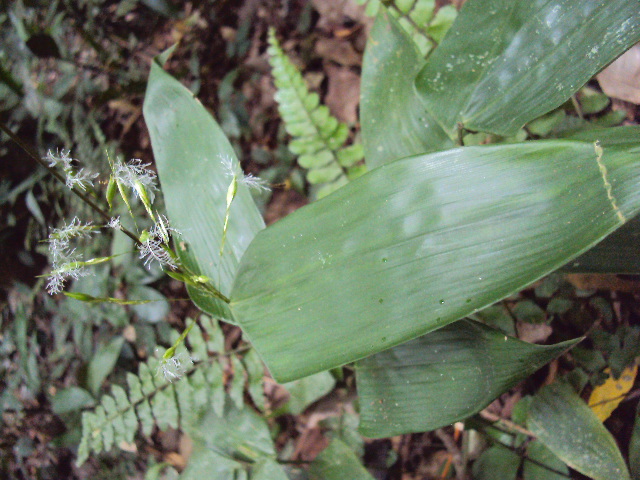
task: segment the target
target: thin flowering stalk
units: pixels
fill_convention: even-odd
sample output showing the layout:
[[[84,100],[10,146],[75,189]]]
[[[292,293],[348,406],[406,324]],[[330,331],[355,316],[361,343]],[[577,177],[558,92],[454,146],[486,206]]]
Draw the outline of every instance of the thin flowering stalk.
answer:
[[[12,139],[18,146],[24,150],[27,155],[44,168],[48,170],[50,174],[62,183],[66,185],[66,178],[60,174],[56,168],[50,166],[41,158],[26,144],[16,135],[2,122],[0,122],[0,129]],[[91,208],[107,223],[111,218],[111,215],[95,203],[94,199],[90,197],[87,193],[74,185],[70,188],[71,192],[77,196]],[[121,227],[121,231],[134,241],[136,244],[140,244],[137,235],[125,228]]]
[[[226,200],[226,210],[219,254],[222,256],[226,239],[228,225],[231,205],[236,196],[239,184],[244,185],[251,189],[262,190],[266,191],[270,190],[265,181],[250,174],[245,175],[240,166],[239,162],[234,163],[232,158],[228,156],[220,156],[221,162],[225,170],[226,175],[232,179],[227,191]]]

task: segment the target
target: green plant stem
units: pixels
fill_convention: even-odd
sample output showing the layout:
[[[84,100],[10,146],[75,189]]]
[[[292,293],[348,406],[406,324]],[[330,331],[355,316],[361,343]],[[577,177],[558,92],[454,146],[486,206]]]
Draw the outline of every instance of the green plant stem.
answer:
[[[522,453],[519,448],[509,446],[499,441],[494,440],[494,444],[500,447],[504,448],[513,452],[520,456],[522,460],[526,462],[530,462],[548,471],[569,479],[573,477],[563,472],[557,470],[537,460],[533,459]]]
[[[57,180],[66,185],[65,179],[55,168],[51,167],[45,162],[25,143],[16,135],[2,122],[0,122],[0,129],[5,133],[37,163],[41,166],[49,171]],[[84,202],[88,205],[108,223],[111,219],[111,215],[94,202],[92,198],[75,186],[69,189]],[[141,243],[135,234],[124,227],[120,226],[120,230],[133,240],[138,247]]]

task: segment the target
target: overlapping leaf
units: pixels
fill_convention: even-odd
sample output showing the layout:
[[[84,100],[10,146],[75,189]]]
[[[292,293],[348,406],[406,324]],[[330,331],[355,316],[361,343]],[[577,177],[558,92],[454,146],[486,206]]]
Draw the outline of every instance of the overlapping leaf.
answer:
[[[544,445],[569,466],[595,480],[630,479],[625,463],[613,437],[586,404],[567,384],[553,384],[542,389],[534,398],[529,410],[527,423],[528,427]]]
[[[264,227],[264,223],[247,187],[240,183],[231,207],[224,253],[220,255],[224,221],[226,213],[226,198],[231,179],[229,170],[225,165],[225,160],[235,165],[237,161],[232,147],[216,122],[192,93],[162,69],[157,63],[152,63],[143,110],[146,123],[149,129],[153,150],[168,214],[173,226],[181,232],[178,252],[183,263],[200,274],[207,276],[224,295],[228,295],[240,259],[256,233]],[[231,320],[225,304],[194,289],[189,288],[195,303],[207,312]]]
[[[431,114],[426,111],[414,87],[414,79],[425,62],[409,37],[392,16],[385,10],[381,9],[372,29],[363,62],[361,97],[360,105],[363,143],[367,165],[372,168],[410,155],[440,150],[453,147],[453,143]]]
[[[381,166],[324,199],[303,208],[258,234],[243,257],[230,300],[234,315],[278,381],[288,381],[356,360],[442,327],[521,289],[536,279],[556,269],[618,228],[640,208],[640,159],[636,148],[625,144],[606,146],[602,157],[590,143],[566,141],[545,142],[457,149],[439,153],[412,157]]]
[[[470,320],[462,320],[454,323],[422,337],[367,358],[356,365],[356,374],[361,410],[360,432],[369,437],[384,437],[413,432],[429,431],[464,419],[479,411],[500,395],[573,345],[575,341],[549,346],[532,345],[507,336],[497,330]]]
[[[486,131],[507,136],[512,135],[526,123],[562,104],[597,72],[640,40],[640,11],[637,2],[625,0],[600,1],[588,0],[565,1],[561,0],[470,0],[465,3],[455,22],[418,77],[416,85],[428,111],[436,118],[452,138],[456,138],[459,126],[472,130]]]

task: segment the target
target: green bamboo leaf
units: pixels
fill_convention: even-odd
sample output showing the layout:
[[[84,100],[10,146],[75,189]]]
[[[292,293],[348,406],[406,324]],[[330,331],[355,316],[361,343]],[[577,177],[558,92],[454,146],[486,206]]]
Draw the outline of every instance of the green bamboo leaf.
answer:
[[[591,144],[566,140],[455,149],[433,154],[411,157],[384,165],[355,180],[328,197],[304,207],[258,234],[243,257],[231,296],[232,313],[277,380],[285,382],[354,361],[442,327],[518,291],[535,280],[555,270],[611,233],[640,210],[640,160],[636,149],[623,144],[609,146],[601,159]]]
[[[152,145],[169,217],[173,226],[181,232],[177,251],[183,264],[196,273],[207,276],[221,293],[228,295],[239,261],[248,245],[258,231],[264,228],[264,223],[247,187],[239,182],[236,196],[231,206],[224,253],[220,255],[224,220],[226,212],[226,194],[232,179],[222,160],[229,159],[233,166],[237,164],[234,150],[216,122],[189,90],[163,70],[157,63],[153,61],[143,108],[144,117],[149,129]],[[213,315],[231,319],[226,305],[212,297],[208,297],[193,287],[188,287],[190,294],[198,306]]]
[[[440,150],[452,147],[453,143],[432,116],[426,111],[414,87],[414,79],[425,62],[406,32],[385,9],[380,9],[370,35],[363,61],[361,96],[361,112],[362,134],[366,162],[370,169],[410,155]]]
[[[640,10],[636,1],[614,0],[603,2],[588,0],[563,1],[555,0],[470,0],[465,3],[454,24],[417,78],[416,87],[426,107],[452,138],[456,138],[459,124],[470,130],[486,131],[507,136],[515,134],[524,124],[562,104],[600,70],[640,40]]]
[[[595,480],[629,479],[629,473],[615,440],[588,406],[572,389],[569,385],[556,383],[543,388],[534,398],[530,406],[527,423],[528,427],[541,443],[551,450],[554,454],[572,468]]]
[[[499,331],[469,320],[462,320],[419,338],[365,359],[356,365],[356,374],[361,410],[360,431],[367,437],[387,437],[405,433],[430,431],[466,418],[480,411],[498,396],[511,388],[576,343],[571,341],[549,346],[534,345],[506,336]]]

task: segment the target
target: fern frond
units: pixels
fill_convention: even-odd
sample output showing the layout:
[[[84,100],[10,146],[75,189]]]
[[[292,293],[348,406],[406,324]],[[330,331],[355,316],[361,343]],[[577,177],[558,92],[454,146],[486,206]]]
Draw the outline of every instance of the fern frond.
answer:
[[[82,436],[78,452],[77,465],[84,463],[91,452],[98,453],[126,443],[131,444],[139,427],[144,435],[149,436],[156,425],[161,431],[170,427],[188,429],[195,426],[201,413],[211,405],[218,416],[222,415],[226,393],[224,370],[220,362],[228,362],[233,372],[233,379],[229,386],[229,394],[238,410],[244,407],[245,368],[236,352],[224,352],[224,337],[217,321],[203,315],[200,320],[201,328],[193,328],[188,337],[189,351],[183,344],[177,348],[176,355],[191,358],[195,361],[179,381],[172,383],[169,378],[157,373],[161,364],[160,358],[151,358],[148,362],[140,364],[137,376],[129,372],[126,377],[128,391],[114,384],[110,393],[102,397],[98,406],[92,411],[84,412],[82,418]],[[262,384],[257,388],[257,381],[249,375],[250,396],[257,395],[258,389],[263,393]],[[259,401],[254,400],[257,406],[264,406],[264,397]],[[253,353],[250,358],[257,358],[257,354]],[[179,336],[177,332],[173,332],[175,339]],[[253,372],[258,367],[252,366]]]
[[[399,23],[410,36],[418,48],[422,55],[426,56],[439,43],[457,15],[457,11],[453,5],[446,5],[435,11],[436,0],[356,0],[360,4],[366,4],[365,13],[370,16],[375,16],[380,8],[384,8],[397,19]]]
[[[277,89],[276,100],[287,131],[293,138],[288,147],[298,158],[298,162],[301,167],[308,169],[307,180],[312,184],[323,185],[316,195],[321,198],[347,183],[351,179],[364,173],[364,167],[357,164],[364,158],[364,151],[360,144],[345,146],[349,133],[347,125],[340,122],[330,114],[329,110],[325,105],[321,105],[318,94],[309,91],[301,74],[282,50],[275,36],[272,28],[269,33],[269,60]]]

